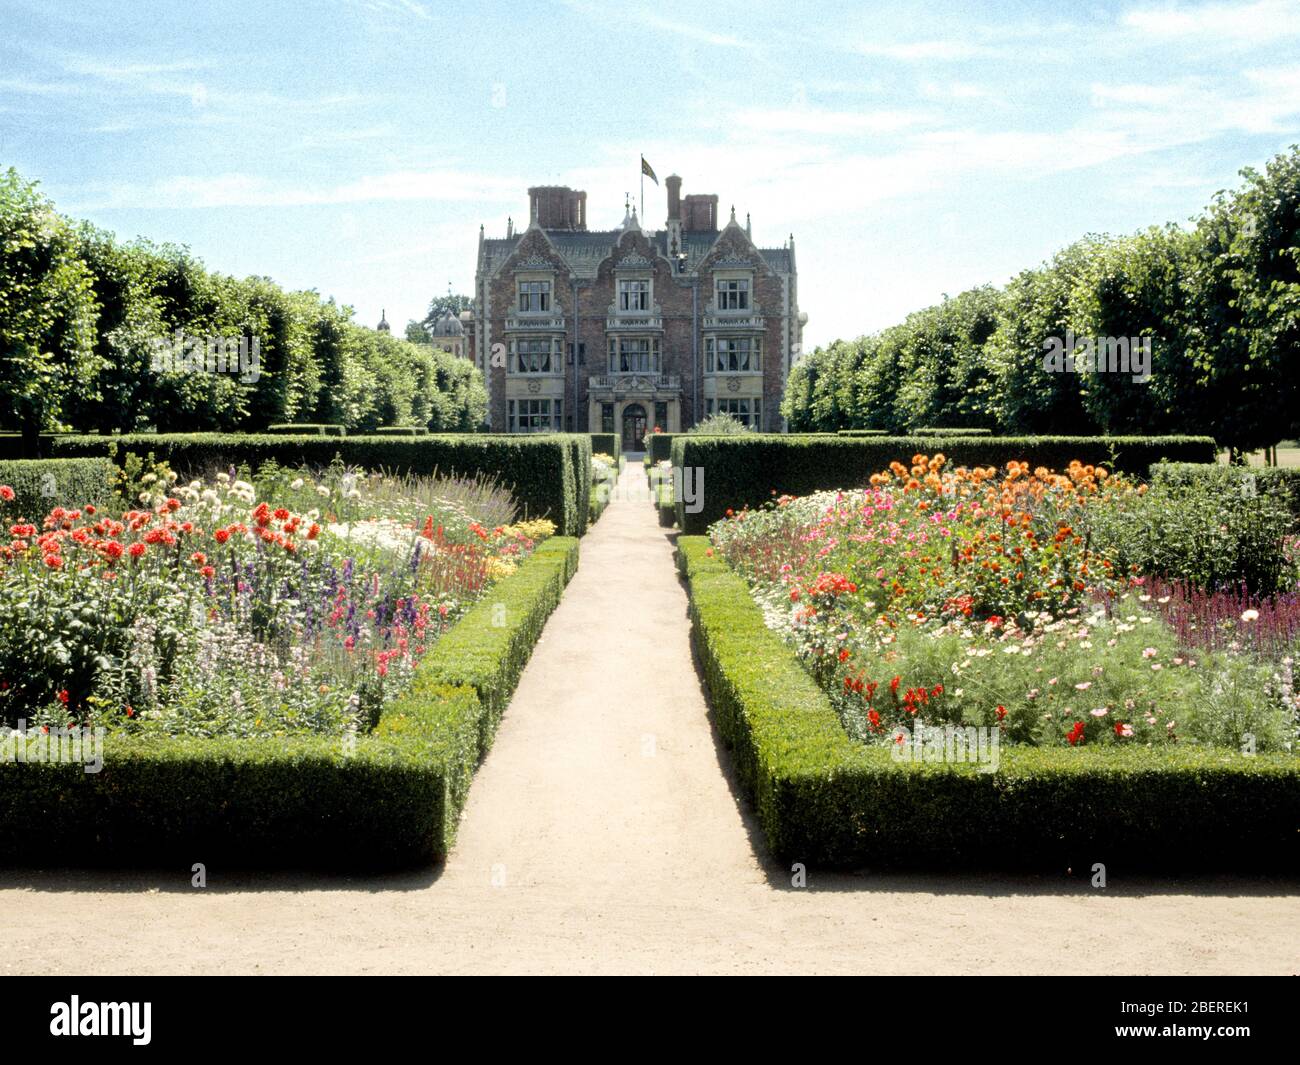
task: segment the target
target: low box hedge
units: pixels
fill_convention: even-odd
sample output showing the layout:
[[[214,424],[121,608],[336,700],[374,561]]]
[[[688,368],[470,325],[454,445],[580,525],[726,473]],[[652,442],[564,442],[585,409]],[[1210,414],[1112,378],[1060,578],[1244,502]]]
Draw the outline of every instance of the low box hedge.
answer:
[[[831,703],[778,635],[768,628],[744,581],[713,556],[706,537],[684,536],[678,538],[678,564],[688,583],[693,637],[719,729],[772,852],[784,860],[843,867],[1023,868],[1087,876],[1096,861],[1112,872],[1126,868],[1168,871],[1208,869],[1297,871],[1300,867],[1300,759],[1286,754],[1252,756],[1210,749],[1001,748],[999,770],[984,774],[971,765],[895,762],[888,751],[856,743],[845,732]]]
[[[323,469],[338,455],[351,466],[423,475],[436,473],[491,476],[512,492],[523,517],[549,517],[562,535],[580,535],[578,460],[564,435],[493,435],[445,434],[420,437],[369,435],[336,438],[310,435],[196,433],[192,434],[136,434],[107,437],[83,435],[50,441],[52,458],[153,453],[181,474],[197,474],[221,467],[246,463],[255,468],[268,459],[292,468],[302,464]],[[584,523],[587,505],[584,499],[581,512]]]
[[[1252,493],[1276,495],[1283,499],[1293,515],[1300,522],[1300,468],[1282,467],[1228,466],[1216,463],[1169,463],[1155,463],[1150,469],[1151,481],[1156,484],[1183,485],[1199,482],[1216,485],[1224,492],[1240,496]]]
[[[340,737],[290,736],[276,741],[116,736],[105,740],[102,771],[88,775],[80,764],[0,762],[0,862],[7,864],[177,864],[188,871],[191,863],[368,870],[424,864],[446,854],[452,845],[473,772],[492,739],[503,710],[544,624],[577,566],[577,540],[558,538],[545,541],[515,574],[499,582],[427,653],[406,693],[387,708],[372,732],[358,736],[350,753]]]
[[[266,433],[274,435],[311,435],[346,436],[346,427],[342,425],[322,423],[281,423],[266,426]]]
[[[114,464],[107,458],[80,458],[76,459],[32,459],[0,460],[0,484],[14,488],[15,499],[0,508],[4,514],[12,518],[21,517],[34,522],[44,517],[53,506],[81,507],[88,504],[103,508],[113,500]]]
[[[878,429],[864,429],[860,430],[838,430],[835,435],[854,437],[880,437],[889,435],[888,430]]]
[[[913,435],[938,436],[956,437],[961,436],[993,436],[993,430],[988,428],[969,428],[955,427],[951,428],[926,426],[916,428],[911,431]]]
[[[695,437],[684,435],[675,438],[671,458],[673,467],[703,468],[703,509],[687,516],[679,502],[678,524],[687,534],[701,533],[728,510],[757,506],[775,494],[801,495],[820,490],[867,485],[871,474],[887,468],[891,461],[909,462],[914,453],[944,454],[952,465],[1001,466],[1013,459],[1062,470],[1073,459],[1145,476],[1150,466],[1162,458],[1172,461],[1212,461],[1216,449],[1211,437],[895,437],[863,438],[796,436]]]
[[[384,436],[429,436],[429,430],[427,426],[386,426],[376,428],[370,431],[373,435]]]

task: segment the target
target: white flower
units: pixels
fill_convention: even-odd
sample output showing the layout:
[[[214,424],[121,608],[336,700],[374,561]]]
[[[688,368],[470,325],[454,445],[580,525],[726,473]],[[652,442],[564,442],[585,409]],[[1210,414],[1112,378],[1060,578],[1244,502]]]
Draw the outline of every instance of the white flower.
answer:
[[[1098,718],[1103,717],[1108,715],[1108,709],[1104,707],[1099,707],[1090,711],[1091,715]]]
[[[1241,614],[1241,621],[1248,623],[1258,620],[1259,616],[1259,611],[1252,608],[1245,611]]]
[[[299,489],[303,486],[304,482],[303,478],[298,478],[291,482],[290,487],[295,490]]]
[[[317,494],[322,497],[328,497],[330,493],[330,489],[326,486],[322,485],[317,485],[316,490]]]
[[[1153,647],[1148,647],[1143,649],[1142,656],[1145,659],[1154,657],[1158,654],[1158,650]]]

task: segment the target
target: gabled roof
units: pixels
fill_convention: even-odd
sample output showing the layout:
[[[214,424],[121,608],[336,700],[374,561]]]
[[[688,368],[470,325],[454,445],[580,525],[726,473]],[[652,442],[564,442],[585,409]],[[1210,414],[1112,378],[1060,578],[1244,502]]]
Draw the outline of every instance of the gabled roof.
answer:
[[[605,231],[544,230],[545,235],[578,278],[594,279],[602,261],[612,254],[625,231],[621,228]],[[492,274],[510,257],[525,235],[525,231],[508,238],[485,238],[482,243],[482,259],[480,269],[487,274]],[[687,256],[687,270],[692,273],[718,240],[719,233],[684,232],[682,236],[682,250]],[[777,273],[789,273],[790,259],[788,248],[757,249],[767,264]],[[667,258],[667,232],[661,230],[646,234],[654,248]]]

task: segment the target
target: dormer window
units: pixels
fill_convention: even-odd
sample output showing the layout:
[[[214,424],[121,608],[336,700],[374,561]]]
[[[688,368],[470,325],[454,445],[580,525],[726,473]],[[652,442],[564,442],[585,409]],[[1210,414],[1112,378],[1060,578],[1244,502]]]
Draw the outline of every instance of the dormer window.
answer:
[[[746,278],[730,278],[718,280],[716,291],[716,303],[718,311],[727,311],[748,310],[750,306],[750,281]]]
[[[519,312],[549,312],[551,308],[551,281],[519,281]]]
[[[650,281],[645,279],[632,279],[618,281],[618,309],[620,313],[627,312],[647,312],[650,307]]]

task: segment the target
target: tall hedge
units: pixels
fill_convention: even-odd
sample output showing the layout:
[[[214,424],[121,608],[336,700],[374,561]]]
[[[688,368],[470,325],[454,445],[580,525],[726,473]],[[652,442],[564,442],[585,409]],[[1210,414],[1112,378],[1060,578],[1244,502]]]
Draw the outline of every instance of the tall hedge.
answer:
[[[695,437],[680,435],[674,441],[671,458],[674,467],[703,470],[702,511],[686,514],[683,500],[677,503],[677,523],[686,533],[700,533],[729,510],[758,506],[776,494],[802,495],[825,489],[860,487],[892,461],[910,462],[911,455],[943,453],[952,465],[1000,466],[1013,459],[1062,470],[1074,459],[1144,476],[1152,464],[1162,459],[1174,461],[1213,461],[1216,443],[1209,437],[885,437],[795,436]]]
[[[372,436],[323,437],[318,435],[140,434],[111,437],[94,436],[64,437],[51,440],[49,446],[54,457],[104,456],[113,448],[119,457],[129,452],[144,456],[151,452],[182,475],[248,463],[252,468],[271,459],[283,466],[327,467],[336,455],[352,466],[420,475],[447,474],[491,476],[511,491],[524,517],[550,517],[561,535],[578,535],[585,526],[586,500],[590,490],[590,444],[585,436],[519,434],[510,436],[431,435],[426,437]],[[581,484],[578,451],[586,448],[586,489]]]

